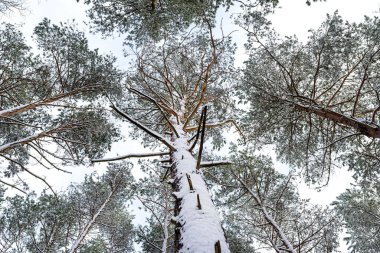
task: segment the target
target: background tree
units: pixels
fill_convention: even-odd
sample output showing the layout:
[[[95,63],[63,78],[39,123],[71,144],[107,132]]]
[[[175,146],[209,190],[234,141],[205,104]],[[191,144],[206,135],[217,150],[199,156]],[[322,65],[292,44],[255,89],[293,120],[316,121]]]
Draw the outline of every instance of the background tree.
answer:
[[[85,0],[84,3],[91,6],[88,11],[88,15],[92,21],[94,31],[100,32],[106,35],[110,35],[114,32],[124,34],[130,42],[149,39],[153,39],[157,41],[168,36],[175,36],[178,32],[183,31],[195,24],[202,24],[203,17],[207,16],[211,23],[215,19],[217,11],[223,8],[229,9],[233,4],[237,4],[247,11],[256,15],[266,14],[274,8],[278,4],[278,0],[249,0],[245,1],[223,0],[193,1],[171,0],[151,0],[135,1]]]
[[[380,230],[380,186],[378,182],[374,183],[367,183],[363,186],[357,186],[341,194],[333,204],[338,212],[343,217],[345,224],[346,232],[348,235],[345,239],[349,245],[349,252],[356,252],[360,253],[363,252],[370,253],[378,251],[380,244],[379,234]]]
[[[24,39],[19,31],[13,26],[5,23],[0,30],[1,51],[0,55],[0,154],[3,164],[1,182],[7,185],[13,185],[6,178],[13,177],[22,171],[30,174],[46,182],[44,178],[40,177],[27,166],[29,161],[33,161],[46,168],[59,168],[58,164],[59,160],[65,164],[77,164],[85,162],[85,158],[102,154],[117,137],[117,132],[107,120],[106,112],[98,108],[96,102],[90,103],[90,101],[98,101],[105,92],[112,93],[116,83],[120,82],[122,75],[113,65],[115,58],[108,56],[100,56],[96,50],[90,50],[84,34],[78,31],[74,27],[64,24],[60,26],[52,25],[49,20],[45,19],[35,28],[35,40],[42,55],[34,56],[31,52],[31,48],[25,44]],[[13,186],[21,190],[16,182]]]
[[[222,208],[226,226],[236,232],[235,236],[243,238],[257,249],[268,248],[277,252],[333,252],[339,245],[338,240],[340,220],[330,209],[311,204],[308,200],[300,198],[296,186],[296,182],[291,173],[287,176],[276,172],[271,161],[268,157],[254,155],[252,151],[245,149],[238,151],[234,149],[230,160],[232,164],[228,169],[217,168],[209,171],[210,178],[218,182],[217,195],[217,202]]]
[[[137,228],[137,242],[142,243],[142,247],[144,252],[170,253],[175,252],[174,241],[175,232],[174,231],[175,226],[172,224],[173,210],[175,199],[172,195],[172,189],[165,179],[165,173],[169,170],[169,166],[157,160],[152,161],[140,161],[141,170],[146,174],[138,183],[136,188],[140,190],[136,190],[135,198],[147,213],[146,224]],[[168,160],[166,158],[160,161]]]
[[[366,17],[364,22],[359,24],[344,22],[337,13],[327,18],[320,28],[311,32],[308,43],[301,43],[294,37],[279,38],[273,31],[268,33],[252,30],[247,23],[246,28],[250,37],[249,43],[250,57],[246,64],[241,84],[238,88],[242,99],[251,106],[245,121],[249,129],[254,128],[251,138],[259,140],[258,145],[275,143],[278,157],[294,166],[303,168],[307,179],[313,182],[320,182],[321,177],[329,178],[331,169],[335,166],[346,165],[355,172],[355,177],[376,180],[379,166],[378,151],[380,133],[379,120],[378,66],[379,62],[379,19]]]
[[[4,201],[5,206],[1,212],[0,217],[1,223],[0,252],[74,252],[82,253],[89,252],[133,252],[132,241],[134,234],[132,230],[131,217],[126,210],[125,202],[131,197],[131,185],[133,181],[127,164],[111,164],[105,174],[101,176],[88,176],[82,184],[70,186],[67,191],[58,195],[49,194],[45,192],[38,197],[31,195],[24,197],[19,196],[7,197]]]
[[[14,11],[24,11],[25,9],[24,5],[26,1],[22,0],[0,0],[0,15],[5,15]]]

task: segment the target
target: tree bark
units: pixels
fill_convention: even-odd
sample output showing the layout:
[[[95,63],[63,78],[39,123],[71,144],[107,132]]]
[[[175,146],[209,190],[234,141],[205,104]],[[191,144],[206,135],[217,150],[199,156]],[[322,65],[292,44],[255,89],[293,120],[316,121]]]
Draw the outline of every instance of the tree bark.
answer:
[[[355,129],[362,134],[368,137],[376,138],[380,138],[380,127],[375,126],[359,120],[355,118],[350,117],[325,108],[312,106],[306,106],[296,103],[293,104],[297,110],[304,111],[308,113],[313,113],[319,116],[335,122]]]
[[[228,245],[225,238],[218,213],[213,203],[201,170],[196,168],[197,161],[191,152],[187,134],[183,130],[183,124],[174,122],[173,123],[177,130],[179,137],[177,137],[173,134],[172,139],[175,150],[171,154],[171,158],[173,162],[172,174],[174,194],[176,199],[175,208],[174,219],[176,223],[175,240],[175,252],[184,253],[214,253],[218,252],[229,253]]]

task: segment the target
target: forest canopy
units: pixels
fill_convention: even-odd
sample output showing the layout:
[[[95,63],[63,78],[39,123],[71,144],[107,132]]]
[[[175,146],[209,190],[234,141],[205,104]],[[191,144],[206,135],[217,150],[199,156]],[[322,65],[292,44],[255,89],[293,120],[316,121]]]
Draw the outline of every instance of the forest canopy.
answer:
[[[366,16],[359,22],[348,21],[339,11],[329,13],[317,28],[310,29],[306,40],[280,34],[271,21],[286,0],[220,0],[198,1],[170,0],[95,0],[73,1],[73,6],[82,8],[87,22],[65,21],[57,22],[41,16],[29,39],[17,23],[3,22],[0,29],[0,252],[23,253],[47,252],[80,253],[115,252],[188,253],[339,252],[346,247],[352,253],[376,253],[380,247],[380,186],[379,182],[380,96],[379,92],[380,40],[380,23],[377,15]],[[339,173],[351,173],[353,179],[345,184],[347,189],[337,194],[335,201],[324,205],[306,197],[299,186],[306,185],[313,191],[321,191],[332,186],[332,178]],[[28,3],[20,0],[0,0],[0,16],[28,12]],[[91,41],[94,36],[104,44],[121,42],[117,56],[95,48]],[[62,188],[51,183],[53,178],[65,181],[73,172],[84,175]],[[312,8],[329,2],[313,0],[296,4]],[[243,49],[246,60],[237,68],[236,59]],[[36,188],[36,181],[43,185],[43,190]]]

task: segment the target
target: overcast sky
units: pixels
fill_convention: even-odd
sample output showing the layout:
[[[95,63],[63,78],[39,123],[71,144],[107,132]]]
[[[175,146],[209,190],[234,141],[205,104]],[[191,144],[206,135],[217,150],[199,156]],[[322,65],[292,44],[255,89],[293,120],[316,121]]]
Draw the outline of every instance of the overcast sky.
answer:
[[[305,4],[305,0],[280,0],[280,6],[272,16],[271,14],[271,20],[276,31],[282,35],[295,35],[302,40],[306,40],[308,35],[307,31],[311,28],[316,29],[325,18],[327,13],[332,14],[335,10],[339,10],[340,15],[345,19],[355,22],[360,22],[364,15],[370,16],[379,15],[380,0],[328,0],[324,2],[313,3],[310,7]],[[31,38],[34,27],[45,17],[51,19],[53,23],[65,22],[75,20],[78,24],[81,30],[86,33],[89,40],[89,44],[91,48],[99,48],[100,52],[106,53],[110,52],[119,58],[118,64],[122,69],[126,64],[126,60],[123,59],[121,46],[122,42],[122,38],[110,38],[106,40],[101,39],[100,36],[89,34],[88,29],[84,24],[87,20],[85,12],[86,6],[83,5],[83,1],[77,4],[76,0],[29,0],[26,5],[28,10],[21,15],[18,13],[13,13],[5,17],[0,17],[0,20],[19,24],[30,45],[34,45]],[[303,184],[301,186],[301,192],[303,196],[312,197],[313,201],[323,204],[327,204],[334,200],[335,196],[343,191],[348,187],[347,182],[350,182],[350,174],[340,170],[336,175],[333,176],[329,185],[326,189],[321,192],[317,192],[309,189]],[[97,166],[89,168],[73,169],[74,174],[63,179],[62,175],[57,176],[56,171],[49,175],[48,180],[59,189],[63,187],[71,180],[76,180],[82,177],[84,173],[105,168],[100,166]],[[119,143],[114,145],[112,151],[108,156],[144,150],[137,142],[129,141],[126,143]],[[241,46],[238,52],[238,56],[241,63],[245,59],[245,54],[244,49]]]
[[[380,0],[328,0],[324,2],[313,3],[312,6],[307,6],[304,0],[280,0],[280,6],[270,18],[276,31],[283,35],[295,35],[302,40],[306,40],[310,28],[316,29],[325,18],[327,13],[331,14],[337,9],[344,19],[355,22],[359,22],[363,19],[364,15],[370,16],[379,15]],[[26,6],[28,10],[21,14],[16,12],[4,17],[0,17],[1,21],[16,23],[19,25],[30,45],[34,45],[31,37],[33,32],[33,28],[45,17],[49,18],[53,23],[66,22],[77,22],[80,30],[86,33],[89,40],[89,44],[91,48],[99,48],[99,51],[105,53],[111,53],[118,57],[119,68],[126,68],[126,61],[123,57],[122,52],[122,39],[117,37],[104,40],[98,35],[89,34],[88,28],[85,24],[88,20],[85,13],[86,7],[81,0],[78,4],[76,0],[28,0]],[[342,192],[347,186],[346,182],[350,179],[349,174],[339,170],[339,176],[333,177],[329,187],[323,191],[318,193],[309,190],[303,184],[302,191],[306,196],[312,196],[318,203],[327,204],[333,200],[337,193]],[[119,143],[114,145],[111,153],[107,156],[112,156],[118,154],[124,154],[133,150],[134,152],[143,150],[141,146],[136,141],[128,141],[128,143]],[[96,166],[88,169],[77,169],[73,175],[66,177],[66,181],[59,177],[48,178],[51,183],[53,180],[54,185],[63,187],[67,182],[76,178],[81,178],[83,173],[100,169]],[[237,54],[241,62],[245,59],[245,53],[242,44],[245,40],[237,40],[241,43]]]

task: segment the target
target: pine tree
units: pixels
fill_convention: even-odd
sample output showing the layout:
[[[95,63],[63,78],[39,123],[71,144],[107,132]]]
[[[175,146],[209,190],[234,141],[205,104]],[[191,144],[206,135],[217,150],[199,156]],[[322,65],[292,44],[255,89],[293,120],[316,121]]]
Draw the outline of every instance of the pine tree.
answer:
[[[136,127],[138,131],[145,133],[144,142],[149,147],[154,148],[161,145],[165,147],[163,151],[150,154],[131,154],[109,159],[97,159],[92,162],[108,161],[133,157],[169,155],[166,177],[170,177],[169,182],[172,186],[175,199],[174,214],[172,220],[176,223],[175,236],[175,250],[181,252],[229,252],[225,239],[218,213],[213,204],[202,174],[202,153],[206,129],[218,127],[231,122],[231,120],[214,121],[226,116],[226,108],[229,103],[226,83],[231,62],[228,56],[231,49],[227,41],[213,39],[210,25],[206,22],[208,32],[203,31],[187,33],[182,36],[173,37],[163,42],[161,46],[156,47],[150,44],[140,50],[137,56],[137,67],[129,75],[127,79],[127,92],[124,101],[118,101],[111,106],[116,113]],[[196,144],[199,144],[198,152],[194,153]]]
[[[226,0],[191,1],[175,0],[143,0],[139,1],[127,0],[121,1],[99,0],[85,0],[84,3],[90,5],[90,7],[87,13],[91,20],[93,30],[106,35],[111,35],[115,32],[125,35],[127,40],[132,43],[139,41],[150,39],[158,41],[164,38],[178,33],[187,29],[193,25],[202,23],[203,17],[206,15],[210,22],[214,21],[217,11],[223,8],[228,9],[233,5],[238,5],[250,14],[255,13],[256,16],[261,16],[273,10],[278,4],[278,0],[248,0],[244,1]]]
[[[110,164],[105,174],[101,176],[92,175],[87,177],[83,183],[71,186],[64,192],[56,195],[44,192],[38,196],[33,195],[8,197],[1,202],[5,207],[1,210],[0,217],[1,226],[0,233],[0,252],[29,253],[45,252],[80,253],[96,253],[105,252],[109,253],[120,252],[133,252],[132,241],[134,235],[131,222],[131,217],[126,210],[125,202],[130,199],[133,180],[127,164]]]
[[[302,167],[308,180],[315,183],[324,178],[328,181],[331,170],[336,166],[345,165],[355,172],[355,178],[376,180],[379,173],[379,161],[377,157],[380,133],[379,122],[378,70],[379,60],[379,19],[366,17],[364,22],[358,24],[346,22],[336,13],[328,17],[320,28],[310,32],[308,43],[302,43],[294,37],[279,38],[273,31],[252,31],[246,24],[250,37],[250,54],[241,84],[238,88],[242,99],[251,105],[245,122],[252,138],[256,138],[258,145],[265,143],[275,144],[279,157],[294,166]]]
[[[26,45],[23,36],[13,25],[3,24],[0,30],[0,43],[2,47],[0,54],[0,153],[3,168],[0,182],[18,189],[22,191],[27,182],[10,182],[8,178],[12,177],[21,172],[27,173],[47,183],[47,181],[29,168],[27,164],[31,161],[38,163],[43,167],[62,170],[59,165],[59,161],[65,164],[79,164],[85,162],[87,157],[92,157],[103,153],[117,137],[117,132],[107,120],[106,112],[98,108],[94,101],[101,99],[101,95],[105,93],[112,93],[122,77],[121,73],[113,66],[115,59],[110,56],[102,56],[95,50],[89,50],[87,39],[75,27],[65,24],[58,26],[45,19],[35,29],[35,40],[42,55],[33,55],[30,47]]]
[[[234,231],[235,237],[245,239],[249,246],[253,246],[257,249],[266,248],[275,252],[332,252],[339,246],[338,237],[340,230],[340,219],[331,209],[311,204],[309,200],[300,198],[296,186],[295,175],[291,172],[287,175],[283,175],[275,170],[269,157],[254,155],[254,151],[242,148],[239,152],[234,146],[230,158],[231,164],[228,169],[218,168],[208,171],[208,175],[216,182],[217,202],[222,208],[227,229]]]
[[[333,204],[338,212],[343,217],[348,236],[344,238],[349,246],[349,252],[366,253],[377,252],[380,246],[379,231],[380,233],[380,186],[378,182],[371,183],[367,182],[363,185],[354,187],[341,194]]]

